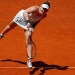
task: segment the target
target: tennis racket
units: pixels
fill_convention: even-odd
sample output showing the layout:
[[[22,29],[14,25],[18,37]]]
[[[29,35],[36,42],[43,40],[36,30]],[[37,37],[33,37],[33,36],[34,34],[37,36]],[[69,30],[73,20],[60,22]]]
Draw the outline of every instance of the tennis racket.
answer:
[[[32,47],[31,50],[31,56],[30,58],[27,51],[27,57],[30,59],[32,59],[36,57],[36,46],[34,42],[32,40],[31,35],[31,31],[28,31],[28,39],[27,48],[30,42]]]

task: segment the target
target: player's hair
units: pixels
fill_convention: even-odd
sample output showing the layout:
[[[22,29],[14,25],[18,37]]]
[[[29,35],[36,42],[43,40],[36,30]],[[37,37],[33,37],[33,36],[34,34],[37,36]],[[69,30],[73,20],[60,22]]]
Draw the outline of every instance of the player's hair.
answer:
[[[49,7],[50,9],[50,0],[48,0],[42,4],[47,4]]]

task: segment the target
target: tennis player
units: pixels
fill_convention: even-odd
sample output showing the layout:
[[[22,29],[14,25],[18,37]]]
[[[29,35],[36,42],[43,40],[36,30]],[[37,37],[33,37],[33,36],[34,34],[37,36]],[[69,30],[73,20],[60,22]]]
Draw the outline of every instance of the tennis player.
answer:
[[[30,58],[28,58],[27,63],[28,68],[32,68],[32,63],[31,58],[30,60],[31,56],[32,44],[31,40],[30,43],[28,40],[32,39],[30,38],[32,37],[28,38],[29,33],[28,32],[28,31],[32,33],[29,34],[32,36],[33,31],[34,33],[34,28],[37,23],[38,22],[43,19],[46,14],[47,10],[48,11],[50,7],[50,3],[51,2],[47,1],[45,2],[39,6],[37,5],[32,6],[28,8],[25,10],[20,10],[16,15],[12,21],[11,21],[9,25],[7,25],[1,33],[0,35],[0,39],[3,37],[5,32],[10,29],[13,24],[15,23],[19,26],[24,29],[24,33],[26,38],[27,50],[28,55]]]

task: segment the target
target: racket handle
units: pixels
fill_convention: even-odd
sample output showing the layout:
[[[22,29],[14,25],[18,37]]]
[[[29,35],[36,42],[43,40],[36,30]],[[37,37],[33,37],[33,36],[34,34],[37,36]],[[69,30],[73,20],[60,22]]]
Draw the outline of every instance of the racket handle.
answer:
[[[31,33],[32,32],[28,31],[28,35],[31,35]]]
[[[30,27],[28,30],[28,35],[31,35],[31,32],[34,32],[34,29]]]

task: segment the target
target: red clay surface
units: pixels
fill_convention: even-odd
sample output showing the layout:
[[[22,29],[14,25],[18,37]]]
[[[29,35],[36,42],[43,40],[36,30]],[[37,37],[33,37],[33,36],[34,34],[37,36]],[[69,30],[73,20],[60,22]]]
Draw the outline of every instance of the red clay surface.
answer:
[[[34,60],[33,58],[33,66],[35,67],[39,67],[38,69],[34,69],[36,68],[29,70],[31,69],[25,68],[27,67],[26,64],[27,58],[26,53],[25,42],[25,38],[23,29],[17,26],[5,34],[4,38],[0,40],[0,75],[75,75],[75,68],[68,68],[71,67],[75,67],[75,0],[51,0],[51,8],[49,12],[47,14],[48,16],[44,19],[36,26],[35,31],[33,35],[33,39],[37,47],[37,56]],[[6,1],[0,0],[0,33],[4,28],[14,17],[19,10],[28,8],[29,7],[33,5],[39,5],[45,1],[41,0],[29,0],[31,1],[25,0],[4,0]],[[44,69],[41,67],[45,67]],[[64,67],[67,66],[69,67]]]

